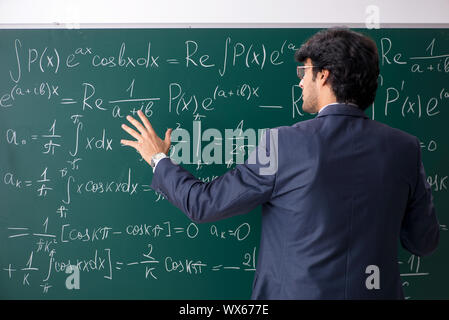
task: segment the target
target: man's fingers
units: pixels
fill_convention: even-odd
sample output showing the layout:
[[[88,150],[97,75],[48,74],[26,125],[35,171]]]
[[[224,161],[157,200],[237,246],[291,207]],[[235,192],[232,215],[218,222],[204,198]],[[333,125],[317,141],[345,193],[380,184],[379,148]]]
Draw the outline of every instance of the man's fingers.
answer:
[[[165,142],[169,144],[171,143],[171,134],[172,130],[171,128],[167,130],[165,134]]]
[[[126,146],[130,146],[136,149],[137,151],[138,143],[136,141],[124,140],[122,139],[120,142],[121,144]]]
[[[141,123],[129,115],[125,118],[130,122],[143,134],[147,131]]]
[[[141,137],[136,131],[124,124],[122,124],[122,129],[124,130],[132,136],[137,140],[140,141]]]
[[[156,134],[152,126],[149,121],[140,109],[138,112],[138,114],[141,120],[150,134]]]

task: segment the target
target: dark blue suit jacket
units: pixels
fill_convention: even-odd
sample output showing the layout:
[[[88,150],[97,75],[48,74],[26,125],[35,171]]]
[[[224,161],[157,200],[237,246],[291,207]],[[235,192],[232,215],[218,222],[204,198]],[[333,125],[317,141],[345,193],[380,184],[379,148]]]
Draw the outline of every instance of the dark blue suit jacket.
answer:
[[[167,158],[160,161],[153,176],[152,188],[163,195],[195,222],[209,222],[248,212],[262,204],[262,230],[252,299],[401,299],[403,294],[398,264],[398,251],[399,239],[405,249],[418,256],[429,255],[436,247],[439,240],[439,226],[435,213],[430,187],[426,180],[421,158],[420,143],[416,137],[370,119],[358,108],[343,104],[329,106],[314,119],[276,128],[278,132],[277,144],[268,138],[257,146],[271,152],[277,148],[278,169],[273,175],[260,174],[260,161],[253,161],[258,149],[253,150],[246,162],[209,183],[203,183],[187,171]],[[378,267],[379,289],[367,289],[366,280],[372,273],[366,270],[371,264]]]

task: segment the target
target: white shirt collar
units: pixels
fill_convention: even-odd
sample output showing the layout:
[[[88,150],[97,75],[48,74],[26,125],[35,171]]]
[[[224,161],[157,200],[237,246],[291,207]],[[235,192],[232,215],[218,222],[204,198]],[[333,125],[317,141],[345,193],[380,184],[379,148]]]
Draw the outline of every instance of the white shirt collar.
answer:
[[[323,107],[319,110],[318,114],[320,113],[329,106],[338,104],[342,104],[343,103],[336,102],[334,103],[332,103],[327,105]],[[351,103],[346,103],[347,105],[351,105],[355,107],[359,107],[355,104]]]

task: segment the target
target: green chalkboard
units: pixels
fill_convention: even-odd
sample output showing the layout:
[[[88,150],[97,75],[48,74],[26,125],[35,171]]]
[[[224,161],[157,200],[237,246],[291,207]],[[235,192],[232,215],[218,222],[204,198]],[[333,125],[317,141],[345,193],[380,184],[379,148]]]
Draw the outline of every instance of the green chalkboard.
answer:
[[[194,130],[216,129],[224,135],[225,129],[260,129],[292,124],[314,117],[302,111],[293,51],[318,29],[162,29],[0,30],[0,299],[250,299],[260,235],[260,208],[250,213],[216,223],[194,224],[150,187],[153,171],[132,148],[120,146],[120,139],[128,138],[121,126],[126,115],[134,115],[140,109],[144,111],[161,137],[167,128],[183,128],[192,134],[191,162],[182,165],[203,181],[210,181],[235,166],[235,161],[209,165],[194,157]],[[399,260],[405,293],[408,299],[449,299],[449,241],[447,233],[449,202],[448,192],[449,156],[447,126],[449,99],[449,31],[444,29],[381,29],[365,31],[374,38],[379,48],[381,73],[376,101],[366,112],[371,118],[416,135],[422,142],[423,160],[433,193],[441,228],[441,245],[432,256],[421,259],[401,250]],[[253,145],[247,143],[230,149],[223,148],[223,155],[246,156]],[[78,266],[77,276],[70,265]]]

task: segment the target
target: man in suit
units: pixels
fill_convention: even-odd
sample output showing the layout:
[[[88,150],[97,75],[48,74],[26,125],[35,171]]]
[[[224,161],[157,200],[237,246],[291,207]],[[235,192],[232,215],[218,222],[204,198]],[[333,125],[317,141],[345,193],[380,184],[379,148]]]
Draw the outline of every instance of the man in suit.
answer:
[[[134,147],[155,168],[151,188],[161,193],[195,222],[213,221],[248,212],[262,204],[262,228],[257,268],[254,281],[252,299],[403,299],[403,294],[398,264],[398,243],[415,255],[424,256],[434,252],[439,240],[439,226],[435,213],[430,187],[427,182],[421,158],[420,143],[416,137],[368,118],[363,111],[374,102],[379,71],[377,49],[373,40],[349,29],[326,29],[311,37],[295,54],[296,61],[303,64],[297,70],[303,92],[303,111],[319,114],[313,119],[270,130],[248,160],[211,182],[204,183],[165,156],[169,151],[171,129],[167,130],[164,141],[158,138],[146,117],[139,113],[143,125],[131,117],[127,119],[141,132],[139,133],[124,124],[123,128],[137,141],[122,140],[122,144]],[[261,150],[269,154],[276,153],[276,171],[264,173],[257,153]]]

